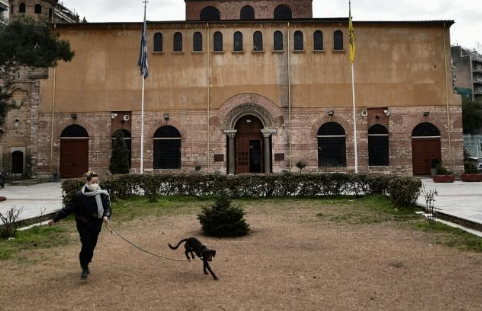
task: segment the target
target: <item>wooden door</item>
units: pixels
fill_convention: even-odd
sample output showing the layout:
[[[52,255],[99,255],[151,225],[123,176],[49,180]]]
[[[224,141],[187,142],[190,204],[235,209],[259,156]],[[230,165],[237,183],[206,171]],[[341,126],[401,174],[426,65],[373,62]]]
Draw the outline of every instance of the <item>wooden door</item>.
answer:
[[[434,139],[428,138],[430,139],[412,139],[412,153],[413,171],[413,175],[430,175],[431,164],[434,157],[441,161],[441,145],[439,137]]]
[[[244,116],[238,120],[235,127],[237,131],[235,147],[236,165],[236,174],[251,173],[261,173],[263,170],[263,148],[262,144],[263,138],[261,131],[263,124],[256,116]]]
[[[236,173],[239,174],[248,173],[250,172],[249,167],[249,140],[243,139],[237,139],[236,144]]]
[[[62,139],[60,149],[60,176],[63,178],[71,178],[80,177],[88,171],[88,139]]]

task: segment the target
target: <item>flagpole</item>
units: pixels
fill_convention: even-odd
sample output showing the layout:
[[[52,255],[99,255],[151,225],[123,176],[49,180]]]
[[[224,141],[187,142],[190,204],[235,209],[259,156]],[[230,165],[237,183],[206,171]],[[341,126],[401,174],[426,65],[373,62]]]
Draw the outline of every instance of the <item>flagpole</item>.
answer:
[[[141,149],[140,174],[143,174],[144,170],[143,164],[144,160],[144,112],[145,92],[145,80],[143,75],[142,78],[142,95],[141,114]]]
[[[145,89],[145,80],[148,74],[147,71],[147,36],[146,13],[148,0],[144,0],[144,18],[142,30],[141,53],[139,63],[141,67],[142,88],[141,109],[141,145],[140,150],[141,148],[140,165],[140,174],[144,173],[144,121]]]
[[[353,29],[352,19],[351,12],[351,0],[349,0],[349,24],[350,46],[350,60],[351,64],[352,86],[352,92],[353,114],[353,125],[354,133],[353,137],[354,141],[355,163],[355,174],[358,174],[358,158],[357,135],[356,111],[355,81],[355,69],[354,65],[355,53],[355,37]]]
[[[352,76],[352,89],[353,109],[353,115],[354,135],[354,141],[355,161],[355,173],[358,174],[358,158],[357,137],[357,133],[356,112],[356,107],[355,86],[355,76],[354,65],[353,62],[351,66]]]

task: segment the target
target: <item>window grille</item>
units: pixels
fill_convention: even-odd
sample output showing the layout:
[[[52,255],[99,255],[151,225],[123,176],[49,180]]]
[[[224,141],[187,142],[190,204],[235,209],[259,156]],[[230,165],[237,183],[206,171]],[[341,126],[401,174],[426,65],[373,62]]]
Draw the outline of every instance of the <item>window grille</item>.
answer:
[[[440,132],[438,128],[432,124],[427,122],[423,122],[425,123],[421,123],[415,127],[412,133],[412,137],[440,137]]]
[[[253,35],[253,50],[256,51],[263,51],[263,42],[262,33],[259,31],[255,31]]]
[[[288,6],[284,5],[280,5],[278,6],[277,6],[274,12],[274,19],[277,20],[291,20],[292,18],[292,12],[290,8]]]
[[[320,30],[316,30],[313,35],[314,49],[316,51],[322,51],[324,47],[323,46],[323,35],[321,31]]]
[[[202,34],[199,32],[195,32],[193,38],[193,51],[198,52],[202,51]]]
[[[34,13],[37,14],[42,14],[42,6],[40,4],[36,4],[34,8]]]
[[[339,30],[338,30],[334,32],[334,50],[338,51],[342,51],[344,49],[343,44],[343,32]]]
[[[247,5],[242,8],[240,12],[240,19],[243,20],[254,20],[255,18],[255,14],[254,10],[251,6]]]
[[[238,31],[234,33],[234,51],[243,51],[243,37],[241,32]]]
[[[178,130],[171,126],[163,126],[156,131],[154,137],[154,166],[153,164],[154,169],[181,169],[181,136]]]
[[[182,34],[180,32],[176,32],[174,35],[174,41],[173,50],[176,52],[181,52],[182,50]]]
[[[76,124],[72,124],[64,129],[61,134],[61,137],[81,138],[85,138],[89,137],[88,132],[81,126]]]
[[[277,51],[282,51],[283,49],[283,35],[281,31],[275,31],[274,34],[274,50]]]
[[[389,166],[389,135],[388,131],[384,126],[380,125],[374,125],[369,129],[368,134],[369,163],[369,166]]]
[[[214,51],[218,52],[223,51],[223,34],[220,32],[218,31],[214,33],[214,48],[213,46]]]
[[[162,33],[158,33],[160,32],[154,34],[154,52],[162,52],[163,50],[163,37]]]
[[[26,11],[26,7],[25,3],[20,3],[19,8],[19,13],[25,13]]]
[[[302,51],[304,49],[303,42],[303,33],[300,31],[296,31],[294,34],[294,50],[298,51]]]
[[[342,126],[337,123],[333,122],[328,122],[321,126],[318,132],[318,167],[346,167],[346,137],[345,132]]]
[[[200,17],[200,20],[205,21],[219,21],[220,19],[220,13],[218,9],[214,7],[210,6],[206,7],[201,11]]]

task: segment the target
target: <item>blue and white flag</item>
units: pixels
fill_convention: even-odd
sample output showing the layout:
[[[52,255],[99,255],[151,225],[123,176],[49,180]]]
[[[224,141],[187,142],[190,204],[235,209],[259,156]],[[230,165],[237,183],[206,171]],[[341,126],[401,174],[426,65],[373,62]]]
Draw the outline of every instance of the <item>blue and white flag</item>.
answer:
[[[146,13],[146,9],[145,7],[144,16],[144,20],[142,30],[142,36],[141,40],[140,53],[138,63],[139,68],[140,66],[141,77],[142,75],[145,80],[148,76],[148,70],[147,49],[147,34]]]

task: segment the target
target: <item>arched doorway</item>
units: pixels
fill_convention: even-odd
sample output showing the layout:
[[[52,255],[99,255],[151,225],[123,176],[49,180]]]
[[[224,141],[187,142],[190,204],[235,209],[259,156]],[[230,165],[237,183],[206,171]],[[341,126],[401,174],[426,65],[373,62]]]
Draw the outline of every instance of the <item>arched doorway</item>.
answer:
[[[12,168],[11,170],[12,174],[23,174],[24,172],[24,153],[21,151],[14,151],[11,156],[12,164]]]
[[[430,170],[434,159],[441,163],[441,135],[439,129],[434,125],[425,121],[416,126],[412,132],[412,155],[413,175],[430,175]]]
[[[262,122],[257,117],[250,115],[241,117],[235,124],[236,136],[235,150],[236,158],[236,174],[251,173],[259,173],[264,172],[263,149],[265,147],[263,141],[263,135],[261,131],[264,127]]]
[[[153,169],[181,169],[181,135],[177,128],[167,125],[161,127],[157,129],[154,135],[153,142],[154,157],[153,158]]]
[[[344,128],[339,124],[335,122],[327,122],[320,127],[317,134],[318,136],[318,167],[322,168],[325,167],[346,167],[346,136]]]
[[[73,124],[65,128],[61,134],[60,149],[60,176],[63,178],[70,178],[81,177],[88,169],[89,137],[87,131],[80,125]]]

